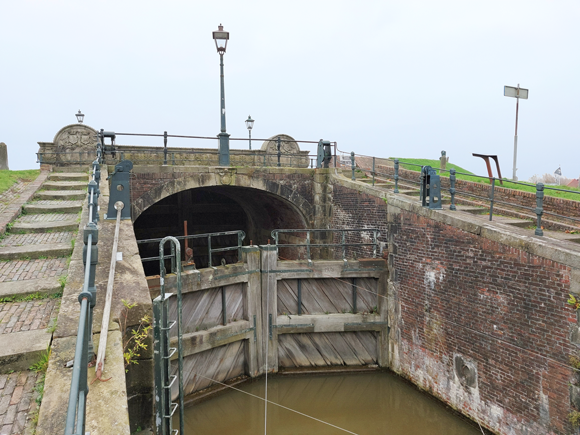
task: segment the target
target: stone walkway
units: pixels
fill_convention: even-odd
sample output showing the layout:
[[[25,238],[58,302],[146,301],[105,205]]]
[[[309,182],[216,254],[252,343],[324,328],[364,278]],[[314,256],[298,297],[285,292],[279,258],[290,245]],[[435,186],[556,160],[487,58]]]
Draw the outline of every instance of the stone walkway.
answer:
[[[6,302],[0,302],[0,435],[31,435],[35,427],[34,419],[38,394],[36,384],[44,379],[44,375],[28,370],[37,361],[50,343],[61,300],[50,295],[59,292],[59,277],[66,276],[73,246],[72,241],[77,235],[75,221],[79,221],[83,201],[68,195],[67,187],[70,182],[60,180],[68,175],[42,172],[37,181],[16,186],[9,194],[4,195],[7,203],[3,204],[0,194],[0,233],[4,233],[0,240],[0,254],[5,258],[17,258],[9,261],[0,261],[0,290]],[[54,193],[60,198],[54,200],[46,199],[46,192]],[[58,258],[47,258],[45,252],[63,252],[54,255]],[[49,190],[36,192],[45,180],[53,178],[42,188]],[[24,204],[30,200],[35,197],[26,207],[26,213],[21,215]],[[39,293],[33,293],[49,283],[53,283]],[[85,176],[88,183],[88,174],[76,174],[78,178]],[[44,192],[44,198],[40,198],[40,192]],[[63,226],[68,221],[72,224]]]
[[[0,435],[27,435],[32,433],[31,420],[37,408],[36,398],[38,397],[38,393],[35,388],[40,375],[32,371],[22,371],[8,374],[0,374]]]

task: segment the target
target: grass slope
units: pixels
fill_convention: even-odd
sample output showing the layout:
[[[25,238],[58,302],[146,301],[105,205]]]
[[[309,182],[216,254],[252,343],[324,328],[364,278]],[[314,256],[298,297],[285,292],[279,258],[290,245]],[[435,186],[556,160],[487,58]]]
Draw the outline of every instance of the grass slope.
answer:
[[[19,180],[28,181],[34,181],[38,176],[41,170],[22,170],[18,171],[4,170],[0,170],[0,193],[2,193],[9,189],[12,186]]]
[[[422,166],[428,165],[436,169],[439,174],[440,160],[404,158],[399,158],[400,167],[409,170],[420,172]],[[456,177],[458,179],[490,185],[491,184],[488,178],[475,175],[471,172],[451,163],[447,163],[445,172],[440,175],[449,177],[448,170],[454,168],[457,172]],[[571,187],[559,186],[565,190],[573,192],[563,192],[556,190],[552,190],[558,186],[545,186],[545,194],[551,196],[563,198],[571,200],[580,201],[580,189]],[[535,193],[537,188],[533,184],[527,185],[516,184],[505,178],[503,180],[503,186],[496,180],[496,187],[503,187]]]

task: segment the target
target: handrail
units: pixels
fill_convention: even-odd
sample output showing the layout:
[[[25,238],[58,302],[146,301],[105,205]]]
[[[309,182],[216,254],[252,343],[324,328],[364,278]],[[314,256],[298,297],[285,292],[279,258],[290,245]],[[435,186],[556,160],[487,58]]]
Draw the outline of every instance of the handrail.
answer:
[[[208,267],[212,267],[212,260],[211,258],[213,253],[237,250],[239,260],[241,257],[241,250],[243,241],[246,236],[245,231],[240,230],[210,233],[182,236],[178,236],[172,237],[177,240],[206,239],[208,240],[208,253],[207,251],[208,259]],[[230,235],[238,235],[238,243],[236,246],[213,249],[211,242],[212,237],[227,236]],[[165,239],[158,238],[153,239],[146,239],[138,240],[136,244],[158,243]],[[175,259],[179,257],[173,252],[173,244],[172,247],[172,255],[164,255],[164,258],[171,258],[172,264],[171,270],[173,274],[175,271]],[[142,262],[155,261],[160,259],[160,255],[155,257],[142,258]]]
[[[350,228],[348,229],[277,229],[272,231],[271,234],[278,248],[283,247],[306,247],[307,257],[308,262],[311,263],[311,248],[326,247],[342,247],[342,260],[346,261],[346,247],[373,246],[373,258],[376,258],[377,252],[377,248],[379,244],[378,239],[380,232],[377,228]],[[318,234],[327,232],[336,233],[340,233],[341,239],[341,243],[311,243],[311,233]],[[373,243],[346,243],[346,232],[356,232],[360,233],[365,232],[373,232]],[[291,234],[293,233],[306,233],[306,243],[300,244],[285,244],[279,243],[279,234]]]
[[[451,185],[449,191],[451,198],[451,203],[450,210],[456,210],[455,203],[455,195],[459,195],[471,198],[477,198],[490,202],[490,222],[493,217],[493,208],[494,204],[503,204],[508,206],[530,211],[536,214],[537,220],[535,234],[539,236],[543,235],[541,222],[541,218],[544,214],[575,222],[580,222],[580,218],[572,216],[567,216],[551,211],[546,211],[544,207],[544,196],[546,190],[556,191],[574,194],[579,196],[578,200],[580,201],[580,191],[556,188],[547,186],[542,183],[535,184],[492,177],[461,172],[454,169],[447,169],[433,168],[441,172],[448,172]],[[534,208],[533,203],[529,206],[499,200],[495,198],[495,182],[499,180],[505,182],[536,189],[536,205]],[[488,197],[483,197],[474,193],[456,188],[456,175],[462,175],[472,177],[490,179],[490,192]],[[416,184],[421,182],[417,179],[402,178],[399,174],[400,165],[406,165],[421,168],[422,165],[414,163],[401,161],[400,159],[380,158],[383,161],[389,161],[394,163],[394,173],[395,187],[394,192],[398,194],[398,182],[401,180]],[[363,157],[372,159],[372,169],[359,164],[357,165],[362,169],[372,174],[374,186],[376,176],[391,177],[393,175],[382,172],[376,170],[375,165],[376,157],[357,154],[351,153],[352,168],[353,173],[352,178],[354,181],[355,161],[355,156]],[[487,186],[487,184],[468,180],[461,180]],[[502,186],[504,190],[510,187]],[[338,150],[339,154],[345,151]]]
[[[78,297],[80,304],[80,312],[73,368],[64,435],[84,435],[86,419],[86,399],[89,391],[88,382],[88,363],[94,354],[92,346],[92,311],[96,301],[95,274],[98,255],[98,229],[95,222],[98,221],[98,203],[100,175],[100,164],[102,156],[102,150],[98,143],[97,150],[97,158],[92,164],[92,178],[88,185],[88,221],[84,229],[84,242],[86,246],[84,253],[85,272],[82,290]]]

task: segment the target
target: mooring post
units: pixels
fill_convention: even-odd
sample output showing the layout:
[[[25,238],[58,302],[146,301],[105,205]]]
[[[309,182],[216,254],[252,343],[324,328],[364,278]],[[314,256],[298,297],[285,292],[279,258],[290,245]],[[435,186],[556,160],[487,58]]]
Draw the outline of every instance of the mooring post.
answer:
[[[353,152],[351,152],[351,164],[352,176],[352,180],[355,181],[355,153]]]
[[[262,288],[261,283],[262,277],[260,271],[260,251],[258,246],[251,245],[242,247],[242,255],[248,271],[247,291],[245,292],[247,315],[253,329],[253,337],[247,340],[248,352],[248,373],[250,377],[255,377],[259,375],[263,362],[261,350],[263,341],[262,336],[261,295]]]
[[[451,196],[451,201],[450,210],[454,211],[456,210],[455,201],[455,195],[456,191],[455,187],[456,177],[456,170],[454,169],[450,169],[450,187],[449,191]]]
[[[398,185],[399,173],[399,160],[397,159],[395,159],[394,164],[394,169],[395,173],[394,177],[395,183],[394,193],[399,193]]]
[[[541,224],[541,217],[543,213],[543,207],[544,187],[544,183],[536,183],[536,193],[537,207],[535,211],[537,215],[537,224],[535,232],[535,235],[539,236],[543,236],[543,230]]]

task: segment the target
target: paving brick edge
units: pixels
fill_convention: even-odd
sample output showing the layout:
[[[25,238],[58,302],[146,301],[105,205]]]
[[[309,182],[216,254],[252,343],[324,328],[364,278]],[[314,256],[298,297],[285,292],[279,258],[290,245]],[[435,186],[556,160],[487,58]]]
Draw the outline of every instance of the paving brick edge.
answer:
[[[42,169],[37,178],[29,184],[26,188],[20,195],[20,197],[10,203],[4,211],[0,213],[0,234],[2,235],[6,233],[6,226],[20,216],[24,204],[31,200],[35,194],[46,180],[50,172]]]

